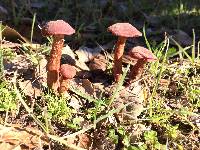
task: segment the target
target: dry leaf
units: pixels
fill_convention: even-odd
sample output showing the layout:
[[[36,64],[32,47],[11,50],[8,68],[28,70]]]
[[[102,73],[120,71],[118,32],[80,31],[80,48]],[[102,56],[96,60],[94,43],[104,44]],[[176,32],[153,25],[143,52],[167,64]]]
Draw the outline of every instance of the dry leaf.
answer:
[[[36,50],[42,46],[40,44],[36,44],[32,43],[27,39],[24,37],[18,32],[14,29],[6,25],[7,26],[1,25],[2,33],[2,37],[9,41],[16,42],[22,42],[22,45],[18,44],[17,46],[17,43],[7,43],[7,48],[8,46],[11,47],[19,47],[23,46],[28,47],[34,50]],[[4,45],[6,44],[4,44],[3,47],[5,47]]]
[[[76,110],[78,113],[79,109],[83,106],[81,106],[79,100],[75,97],[72,95],[71,99],[70,97],[70,102],[67,104]]]
[[[7,73],[9,74],[15,72],[17,69],[18,71],[18,73],[26,72],[30,67],[29,67],[31,63],[30,60],[29,61],[25,55],[17,55],[16,54],[15,59],[7,61],[8,60],[4,60],[4,71],[5,75]]]
[[[21,47],[21,45],[17,43],[15,43],[8,41],[4,40],[0,40],[0,48],[4,49],[5,47],[5,49],[8,48],[14,48]]]
[[[165,79],[160,79],[160,85],[163,86],[168,86],[170,82],[169,80]]]
[[[15,59],[9,61],[5,60],[4,61],[4,71],[5,75],[11,75],[17,72],[17,76],[19,77],[21,77],[17,79],[20,88],[25,94],[26,95],[33,96],[31,97],[39,96],[41,92],[40,89],[40,84],[43,80],[45,83],[46,77],[47,76],[44,76],[46,72],[46,60],[45,62],[41,61],[40,64],[42,66],[38,66],[35,70],[33,69],[35,68],[31,67],[31,63],[29,59],[24,55],[16,55]],[[37,77],[37,81],[36,79],[33,83],[33,79],[36,77]],[[44,58],[40,60],[45,60],[45,58]],[[43,62],[44,64],[41,63]],[[35,72],[36,69],[36,74]],[[41,77],[38,77],[39,76]]]
[[[40,44],[36,44],[32,43],[26,38],[23,36],[18,32],[14,29],[6,25],[7,26],[1,25],[2,31],[2,37],[6,39],[5,40],[11,41],[13,42],[17,42],[21,41],[23,43],[22,45],[30,48],[34,50],[36,50],[42,46]]]
[[[14,145],[13,145],[9,143],[3,142],[1,143],[0,144],[0,148],[4,150],[21,150],[23,149],[19,146],[21,145],[16,145],[18,146]]]
[[[92,83],[87,79],[82,79],[82,87],[86,90],[84,91],[90,95],[94,95],[94,89]]]
[[[6,126],[0,125],[0,142],[1,146],[3,146],[9,148],[11,144],[11,146],[16,146],[11,149],[21,150],[21,146],[24,145],[30,149],[37,148],[41,148],[43,144],[48,144],[48,140],[46,136],[40,131],[34,128],[29,127],[23,128],[17,125],[10,126]],[[6,148],[5,150],[7,150]]]
[[[136,119],[141,113],[144,109],[143,107],[143,103],[145,100],[147,96],[146,90],[144,89],[139,81],[133,82],[130,86],[125,88],[123,86],[122,88],[119,94],[120,94],[118,98],[113,102],[113,106],[116,108],[122,107],[123,106],[127,104],[129,104],[122,112],[117,114],[117,116],[120,121]],[[112,96],[113,90],[117,89],[114,87],[116,86],[112,87],[110,92],[109,92]]]
[[[81,47],[76,51],[74,52],[77,54],[79,61],[83,62],[87,62],[91,60],[94,56],[93,55],[94,51],[93,53],[94,49],[92,48],[90,48],[82,46],[83,47]]]
[[[77,71],[78,72],[82,70],[86,70],[89,71],[89,69],[87,65],[86,66],[85,62],[78,60],[75,59],[75,55],[74,53],[68,45],[67,45],[63,48],[62,52],[62,56],[61,61],[62,64],[69,64],[75,66]]]
[[[91,140],[89,135],[85,133],[83,134],[81,134],[74,137],[67,138],[66,140],[69,145],[75,145],[81,149],[89,149],[89,148],[91,144]]]
[[[126,64],[128,64],[135,65],[137,61],[137,60],[130,57],[129,55],[125,54],[122,56],[122,62]],[[114,54],[107,54],[107,57],[111,60],[113,61],[114,59]]]
[[[80,49],[74,52],[77,54],[77,55],[79,59],[79,61],[83,62],[87,62],[91,60],[92,59],[101,52],[101,49],[90,48],[82,46],[83,47],[78,48]]]
[[[71,48],[67,45],[62,49],[62,55],[65,54],[69,55],[72,59],[75,59],[75,55]]]
[[[100,54],[96,56],[89,64],[89,66],[90,70],[94,70],[92,71],[98,70],[105,71],[107,67],[108,60],[106,60],[104,56]]]
[[[79,48],[80,49],[74,52],[77,54],[77,55],[79,59],[79,61],[84,62],[88,62],[93,59],[93,58],[99,54],[100,54],[101,51],[104,51],[108,49],[112,48],[113,44],[111,41],[110,43],[103,45],[102,46],[97,43],[98,46],[95,48],[91,48],[85,47],[83,46]]]
[[[35,97],[41,96],[41,91],[39,87],[40,86],[35,83],[31,83],[33,82],[31,80],[27,80],[23,81],[24,80],[18,80],[18,82],[19,86],[22,91],[20,92],[22,92],[26,95],[28,96]]]
[[[131,143],[135,143],[137,140],[139,136],[140,138],[140,134],[141,136],[145,130],[146,132],[147,128],[144,126],[146,125],[140,124],[132,124],[134,125],[127,127],[131,129],[126,130],[128,131],[126,132],[130,133],[130,139]]]
[[[89,135],[85,133],[83,134],[78,135],[78,140],[79,138],[78,145],[78,146],[82,148],[89,149],[89,148],[91,144],[92,143]]]
[[[78,60],[76,60],[76,62],[75,66],[80,69],[83,70],[89,71],[90,69],[89,68],[85,63]]]
[[[72,87],[74,87],[74,88],[79,90],[80,92],[81,90],[81,93],[89,94],[90,95],[94,95],[94,89],[92,83],[87,79],[81,79],[77,78],[73,80],[72,81]]]
[[[2,35],[6,40],[18,42],[19,40],[24,42],[27,43],[31,43],[29,41],[14,29],[9,27],[10,26],[5,25],[7,26],[2,25],[1,28],[3,29],[2,34]]]

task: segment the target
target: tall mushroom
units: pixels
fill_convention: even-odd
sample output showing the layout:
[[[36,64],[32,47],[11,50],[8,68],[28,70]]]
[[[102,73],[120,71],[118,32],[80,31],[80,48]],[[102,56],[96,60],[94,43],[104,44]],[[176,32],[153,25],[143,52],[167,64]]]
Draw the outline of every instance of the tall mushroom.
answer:
[[[128,83],[130,83],[135,79],[140,78],[143,72],[144,66],[147,62],[152,62],[157,60],[157,57],[149,50],[145,48],[140,46],[135,46],[137,47],[132,48],[129,53],[129,56],[133,57],[132,58],[137,60],[137,63],[132,67],[129,75],[129,79]]]
[[[71,79],[76,75],[76,71],[75,67],[67,64],[62,64],[60,70],[61,78],[59,92],[61,94],[65,94],[69,88]]]
[[[62,51],[62,50],[64,43],[64,35],[70,35],[74,33],[75,33],[75,31],[69,24],[62,20],[59,20],[55,21],[51,21],[42,27],[41,31],[43,36],[53,36],[53,40],[52,49],[50,53],[50,57],[47,66],[47,86],[55,92],[58,90],[59,84],[59,76],[60,62]]]
[[[114,59],[114,64],[113,69],[115,81],[118,82],[120,79],[122,72],[122,57],[124,50],[126,39],[129,37],[135,37],[142,36],[142,33],[139,31],[134,27],[130,24],[128,23],[116,23],[109,27],[108,26],[108,31],[113,32],[111,33],[117,36],[118,36],[118,40],[115,46]]]

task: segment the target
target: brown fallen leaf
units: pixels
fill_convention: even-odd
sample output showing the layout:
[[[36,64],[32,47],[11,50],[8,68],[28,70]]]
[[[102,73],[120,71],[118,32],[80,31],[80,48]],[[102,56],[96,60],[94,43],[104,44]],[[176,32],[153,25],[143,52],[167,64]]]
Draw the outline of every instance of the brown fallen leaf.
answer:
[[[92,142],[91,141],[90,136],[87,134],[86,133],[78,135],[78,139],[79,139],[78,143],[78,147],[85,148],[85,149],[89,149],[89,147],[90,147]]]
[[[66,139],[67,144],[71,145],[75,145],[77,148],[83,150],[81,149],[85,149],[85,150],[90,148],[92,141],[91,143],[91,139],[89,135],[85,133],[81,134],[80,134],[76,136],[72,137]]]
[[[19,74],[20,73],[27,72],[27,69],[29,69],[31,64],[30,59],[29,61],[25,55],[17,55],[16,54],[15,59],[10,60],[8,61],[9,60],[4,60],[4,72],[5,74],[9,74],[15,72],[17,69]]]
[[[94,95],[94,89],[92,83],[87,79],[82,79],[82,87],[86,90],[84,91],[90,95]]]
[[[48,138],[40,131],[34,128],[30,127],[23,128],[18,125],[5,126],[1,125],[0,126],[0,144],[4,144],[0,146],[3,146],[10,147],[10,145],[16,146],[11,148],[16,148],[16,150],[21,150],[23,145],[27,147],[29,148],[27,149],[42,148],[43,145],[48,144]]]
[[[32,49],[35,50],[39,49],[41,46],[40,44],[36,44],[31,42],[26,38],[19,33],[19,32],[12,28],[7,25],[3,26],[5,25],[1,25],[2,32],[2,36],[5,40],[14,42],[15,43],[20,43],[18,42],[23,43],[19,46],[24,46]],[[31,20],[32,22],[32,19]]]
[[[66,54],[72,58],[73,59],[75,59],[75,55],[72,49],[67,45],[65,45],[65,46],[62,50],[62,55]]]
[[[114,45],[111,43],[105,44],[107,45],[102,45],[102,46],[97,43],[98,46],[94,48],[90,48],[82,46],[83,47],[81,47],[77,50],[75,52],[77,55],[79,59],[79,61],[84,62],[88,62],[93,59],[93,58],[99,54],[100,54],[101,51],[105,51],[107,49],[112,48],[110,47]]]
[[[99,51],[95,51],[95,49],[82,46],[83,47],[81,47],[76,51],[74,52],[77,54],[79,61],[83,62],[87,62],[91,60],[94,56],[96,54],[101,53]]]
[[[129,129],[126,129],[129,134],[130,132],[130,141],[133,143],[135,143],[139,137],[143,134],[143,132],[147,130],[148,129],[144,126],[146,125],[140,124],[133,124],[133,125],[126,127]]]
[[[18,146],[14,145],[13,145],[9,143],[3,142],[1,143],[0,144],[0,148],[6,150],[21,150],[23,149],[19,146],[21,145],[16,145]]]
[[[23,81],[24,80],[18,80],[18,82],[19,86],[22,91],[20,92],[22,92],[26,95],[32,97],[36,97],[41,96],[41,92],[42,92],[39,87],[39,85],[36,85],[38,84],[32,82],[31,80],[27,80]]]
[[[29,59],[24,55],[17,55],[16,54],[15,59],[9,61],[5,60],[4,61],[4,74],[9,76],[10,75],[17,73],[17,77],[19,77],[17,81],[18,84],[20,88],[24,93],[26,95],[28,95],[32,97],[36,97],[40,95],[41,91],[40,90],[40,85],[44,83],[45,83],[46,77],[45,75],[46,71],[46,63],[45,58],[41,59],[40,63],[39,61],[39,66],[34,69]],[[12,77],[11,80],[13,79]],[[35,81],[34,79],[35,77]]]
[[[70,99],[70,102],[67,104],[70,106],[78,112],[81,107],[82,107],[78,99],[72,95]]]
[[[75,57],[75,54],[71,48],[67,45],[63,48],[62,52],[62,56],[61,61],[62,64],[68,64],[72,65],[76,67],[76,71],[79,72],[83,70],[89,71],[89,69],[87,65],[86,66],[85,62],[82,61],[78,59],[78,61]]]
[[[84,63],[86,62],[82,62],[78,60],[76,60],[75,66],[79,69],[89,71],[90,70],[89,67]]]
[[[2,25],[1,27],[3,30],[2,31],[2,35],[6,40],[18,42],[19,40],[26,43],[31,43],[29,41],[18,32],[14,29],[6,25],[7,26]]]
[[[21,47],[21,45],[17,43],[15,43],[8,41],[4,40],[0,40],[0,48],[4,49],[9,48],[16,48]]]
[[[141,113],[144,110],[143,105],[143,104],[147,97],[147,94],[145,89],[141,84],[139,80],[130,85],[129,87],[121,87],[121,90],[119,91],[119,95],[113,103],[112,106],[115,108],[123,107],[123,106],[128,104],[120,113],[116,114],[116,116],[120,121],[124,121],[136,119]],[[116,85],[111,86],[113,87],[108,87],[108,92],[112,98],[112,93],[115,91],[116,87]]]
[[[92,142],[93,142],[92,147],[91,149],[98,150],[112,150],[116,149],[116,144],[114,144],[114,142],[108,137],[109,131],[108,133],[108,129],[107,127],[103,125],[103,122],[100,126],[95,129],[93,133],[93,137]]]
[[[89,66],[90,70],[94,71],[97,70],[101,71],[105,71],[107,67],[108,61],[103,55],[100,54],[96,56],[89,64]]]
[[[81,79],[77,78],[73,80],[72,81],[72,87],[79,90],[81,93],[84,93],[88,95],[88,94],[91,95],[95,96],[94,89],[92,83],[87,79]]]

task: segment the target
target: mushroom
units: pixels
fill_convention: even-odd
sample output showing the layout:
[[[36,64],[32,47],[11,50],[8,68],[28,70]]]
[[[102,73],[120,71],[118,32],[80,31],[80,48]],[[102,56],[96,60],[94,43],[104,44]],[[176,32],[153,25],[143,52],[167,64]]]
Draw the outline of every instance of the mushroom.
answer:
[[[129,37],[137,37],[142,36],[142,33],[139,31],[134,27],[131,24],[127,23],[116,23],[109,27],[108,26],[108,31],[113,32],[111,33],[117,36],[118,36],[118,40],[115,46],[114,59],[114,64],[113,69],[115,81],[118,82],[120,79],[122,72],[122,57],[124,50],[126,39]]]
[[[130,57],[134,58],[132,59],[137,59],[137,63],[132,67],[129,75],[129,79],[128,83],[130,83],[134,80],[141,77],[142,73],[143,73],[144,65],[148,62],[152,62],[157,60],[157,57],[149,50],[141,46],[137,46],[133,48],[132,48],[129,53]]]
[[[70,84],[71,79],[74,78],[75,74],[76,76],[76,71],[75,67],[67,64],[62,64],[60,68],[61,79],[59,80],[61,81],[60,84],[59,93],[62,94],[68,91]]]
[[[47,66],[47,84],[50,89],[52,89],[55,93],[58,89],[59,85],[59,76],[60,62],[62,51],[62,50],[64,43],[64,35],[70,35],[74,33],[75,33],[75,31],[69,24],[62,20],[58,20],[56,21],[51,21],[44,25],[41,30],[43,36],[53,36],[53,40],[52,49],[50,53],[50,57]]]

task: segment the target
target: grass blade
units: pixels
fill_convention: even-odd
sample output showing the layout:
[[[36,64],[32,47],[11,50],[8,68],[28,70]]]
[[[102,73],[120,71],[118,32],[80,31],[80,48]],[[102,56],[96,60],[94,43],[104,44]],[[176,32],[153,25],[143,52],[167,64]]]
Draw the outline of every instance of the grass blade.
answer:
[[[31,40],[30,40],[32,44],[32,42],[33,36],[34,28],[36,17],[36,13],[34,13],[32,22],[31,33],[31,38],[30,36]]]

